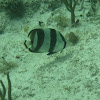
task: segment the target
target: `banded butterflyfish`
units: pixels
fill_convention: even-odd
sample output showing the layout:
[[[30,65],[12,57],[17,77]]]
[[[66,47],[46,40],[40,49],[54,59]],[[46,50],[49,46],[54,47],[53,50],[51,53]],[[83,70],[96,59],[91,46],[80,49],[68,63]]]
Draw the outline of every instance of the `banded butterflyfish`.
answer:
[[[57,52],[63,50],[66,46],[66,41],[62,34],[54,29],[49,28],[45,28],[43,29],[34,29],[30,31],[27,38],[24,43],[25,46],[28,50],[29,48],[29,51],[38,53],[47,52],[49,53],[46,55],[49,55]]]

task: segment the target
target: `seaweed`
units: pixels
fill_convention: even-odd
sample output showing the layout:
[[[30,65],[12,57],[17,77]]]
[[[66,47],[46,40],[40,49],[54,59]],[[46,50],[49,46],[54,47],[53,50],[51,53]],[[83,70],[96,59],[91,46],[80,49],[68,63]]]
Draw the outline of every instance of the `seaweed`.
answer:
[[[5,100],[6,90],[6,89],[1,79],[0,81],[3,91],[0,91],[0,96],[1,100]]]
[[[0,80],[0,83],[2,87],[2,91],[0,91],[0,98],[1,100],[5,100],[6,93],[6,89],[4,83],[3,84],[2,80]],[[7,73],[8,86],[8,100],[12,100],[11,93],[11,81],[10,80],[9,73]]]

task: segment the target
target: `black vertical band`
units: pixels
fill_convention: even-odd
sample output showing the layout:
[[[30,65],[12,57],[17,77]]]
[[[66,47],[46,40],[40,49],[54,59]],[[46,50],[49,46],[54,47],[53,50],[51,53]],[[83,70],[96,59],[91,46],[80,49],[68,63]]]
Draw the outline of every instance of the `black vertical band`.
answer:
[[[37,35],[38,36],[37,40],[37,44],[36,48],[32,51],[34,52],[38,52],[38,51],[41,47],[44,41],[44,35],[45,37],[44,30],[42,29],[36,29]]]
[[[50,39],[51,37],[50,43],[50,47],[48,52],[53,52],[54,48],[56,44],[57,39],[56,38],[56,30],[52,29],[50,29]]]
[[[37,30],[35,29],[30,31],[28,36],[30,36],[31,44],[32,45],[33,45],[35,36]]]

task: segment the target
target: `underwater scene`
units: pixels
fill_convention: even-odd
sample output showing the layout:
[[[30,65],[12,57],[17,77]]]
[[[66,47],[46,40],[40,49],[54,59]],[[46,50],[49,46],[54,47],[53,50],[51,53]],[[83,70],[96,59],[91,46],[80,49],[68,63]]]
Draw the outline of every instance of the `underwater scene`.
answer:
[[[0,100],[100,100],[100,0],[0,0]]]

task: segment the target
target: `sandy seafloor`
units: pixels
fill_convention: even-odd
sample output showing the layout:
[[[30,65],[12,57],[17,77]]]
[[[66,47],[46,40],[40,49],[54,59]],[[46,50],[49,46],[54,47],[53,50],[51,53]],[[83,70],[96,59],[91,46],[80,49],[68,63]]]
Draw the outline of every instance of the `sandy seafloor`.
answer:
[[[48,11],[40,15],[41,7],[38,11],[33,14],[28,16],[27,14],[21,19],[14,20],[10,20],[7,16],[2,18],[4,18],[7,20],[7,24],[3,34],[0,34],[0,80],[2,80],[7,88],[7,83],[6,74],[2,74],[8,72],[9,70],[9,73],[12,85],[12,100],[100,100],[100,17],[97,21],[92,18],[92,20],[88,20],[86,17],[82,18],[78,16],[82,12],[77,12],[77,9],[76,12],[76,18],[77,20],[77,16],[80,20],[80,25],[76,27],[70,27],[70,24],[68,27],[62,28],[59,26],[57,26],[55,21],[51,21],[50,25],[47,25],[47,19],[52,17],[51,16],[52,11]],[[79,40],[77,44],[73,45],[67,44],[67,47],[61,52],[51,55],[48,56],[47,53],[32,53],[27,50],[24,45],[24,42],[26,38],[29,31],[37,27],[39,27],[38,25],[38,21],[43,21],[45,25],[44,26],[49,28],[55,28],[55,29],[60,31],[63,35],[73,32],[79,37]],[[56,8],[61,10],[63,14],[70,18],[70,14],[66,9],[64,5],[62,7],[58,8]],[[29,28],[27,32],[26,33],[23,29],[28,26]],[[5,16],[4,12],[1,12],[2,16]],[[1,85],[0,88],[1,90]],[[6,98],[7,100],[7,95]]]

